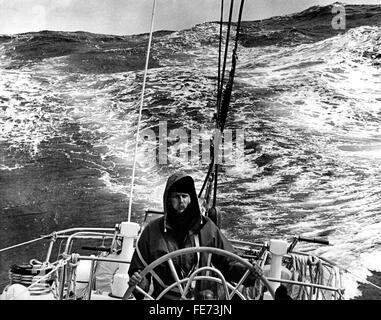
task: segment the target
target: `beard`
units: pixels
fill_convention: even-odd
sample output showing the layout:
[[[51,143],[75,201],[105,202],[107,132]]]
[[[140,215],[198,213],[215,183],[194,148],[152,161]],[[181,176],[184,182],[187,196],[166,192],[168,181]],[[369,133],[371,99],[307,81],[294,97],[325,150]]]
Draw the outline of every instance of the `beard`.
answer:
[[[186,233],[190,228],[195,217],[192,214],[191,204],[182,212],[180,213],[176,212],[170,205],[170,209],[168,210],[168,214],[167,216],[168,222],[173,229],[177,232],[182,233]]]

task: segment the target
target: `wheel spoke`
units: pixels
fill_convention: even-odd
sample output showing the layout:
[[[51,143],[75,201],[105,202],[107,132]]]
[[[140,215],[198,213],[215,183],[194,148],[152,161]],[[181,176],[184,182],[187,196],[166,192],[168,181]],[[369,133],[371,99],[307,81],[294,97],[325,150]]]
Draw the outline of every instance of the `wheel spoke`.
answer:
[[[229,295],[230,300],[236,292],[237,292],[239,288],[250,273],[251,271],[248,269],[241,278],[235,287]]]
[[[162,280],[157,274],[154,270],[150,270],[149,273],[153,274],[152,275],[158,282],[161,286],[165,287],[165,285]]]
[[[180,294],[183,295],[184,290],[181,284],[176,270],[172,259],[168,259],[168,263],[172,272],[172,274],[180,291]]]
[[[207,267],[210,267],[211,265],[212,253],[209,253],[207,257]],[[206,271],[206,276],[209,276],[210,275],[210,271]]]
[[[186,293],[188,291],[197,274],[208,270],[213,272],[217,274],[218,278],[221,282],[223,286],[225,294],[225,298],[228,300],[229,300],[229,296],[227,283],[222,273],[218,269],[211,267],[201,267],[193,272],[190,276],[185,289]],[[205,276],[206,279],[216,279],[216,278],[208,276]]]
[[[207,266],[210,267],[211,265],[212,253],[209,253],[207,257]]]
[[[141,293],[150,300],[154,300],[155,299],[141,288],[138,286],[136,286],[135,289]]]

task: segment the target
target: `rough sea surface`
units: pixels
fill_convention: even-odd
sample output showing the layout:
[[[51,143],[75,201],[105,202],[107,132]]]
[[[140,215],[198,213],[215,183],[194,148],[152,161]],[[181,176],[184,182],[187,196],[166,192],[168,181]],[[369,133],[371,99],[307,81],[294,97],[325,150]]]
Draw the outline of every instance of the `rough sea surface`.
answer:
[[[222,212],[222,228],[228,237],[249,241],[266,241],[272,238],[292,239],[296,235],[327,238],[332,246],[298,245],[299,250],[308,250],[332,260],[362,278],[368,278],[380,285],[381,253],[381,6],[346,5],[346,29],[332,29],[332,6],[314,7],[300,13],[261,21],[243,22],[238,51],[238,62],[230,112],[227,119],[226,129],[243,129],[245,134],[244,163],[224,167],[219,177],[218,205]],[[40,32],[0,36],[0,249],[69,227],[111,227],[127,218],[135,138],[148,35],[119,36],[74,32]],[[159,121],[167,121],[168,129],[213,129],[216,95],[219,23],[209,22],[181,31],[161,31],[154,34],[141,126],[158,132]],[[175,144],[169,142],[169,163],[165,165],[145,161],[148,143],[142,143],[138,150],[132,221],[141,222],[146,208],[162,208],[162,195],[166,180],[171,173],[180,169],[192,174],[199,189],[207,171],[207,164],[189,162],[176,157]],[[10,264],[27,262],[32,258],[42,259],[41,246],[36,245],[0,254],[0,289],[7,285],[7,272]],[[349,276],[345,276],[346,296],[380,299],[381,293]],[[148,145],[148,149],[157,150],[157,145]]]

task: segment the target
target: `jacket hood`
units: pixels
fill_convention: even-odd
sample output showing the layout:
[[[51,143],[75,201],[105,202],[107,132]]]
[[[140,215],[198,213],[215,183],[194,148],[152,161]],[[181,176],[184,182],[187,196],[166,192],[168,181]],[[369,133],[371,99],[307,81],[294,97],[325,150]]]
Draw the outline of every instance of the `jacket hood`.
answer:
[[[175,173],[168,178],[163,197],[164,219],[164,232],[168,227],[172,227],[168,223],[168,215],[170,210],[169,205],[169,197],[171,190],[176,183],[177,186],[177,182],[181,182],[181,192],[185,192],[190,195],[191,201],[187,209],[192,216],[192,222],[200,222],[191,224],[190,229],[194,229],[199,223],[202,223],[202,214],[200,208],[196,191],[194,181],[192,177],[183,173]]]

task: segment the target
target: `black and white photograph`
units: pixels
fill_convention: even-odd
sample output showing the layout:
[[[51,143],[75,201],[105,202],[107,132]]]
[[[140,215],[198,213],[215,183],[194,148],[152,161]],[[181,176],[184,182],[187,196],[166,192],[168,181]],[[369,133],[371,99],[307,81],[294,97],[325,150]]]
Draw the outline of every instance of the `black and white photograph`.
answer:
[[[140,318],[228,318],[238,314],[238,308],[254,313],[256,304],[265,303],[270,313],[272,307],[265,300],[288,300],[283,305],[292,304],[291,300],[381,300],[381,0],[369,0],[204,0],[0,0],[0,301],[0,305],[8,300],[72,300],[77,304],[84,300],[111,301],[139,307]]]

